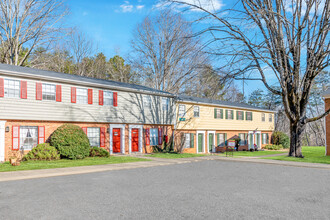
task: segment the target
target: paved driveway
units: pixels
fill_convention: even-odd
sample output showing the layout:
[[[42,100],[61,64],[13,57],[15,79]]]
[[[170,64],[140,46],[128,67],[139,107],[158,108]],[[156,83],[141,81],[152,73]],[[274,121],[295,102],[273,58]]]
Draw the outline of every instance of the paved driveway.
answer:
[[[330,170],[251,163],[214,160],[172,165],[103,172],[27,180],[0,182],[0,219],[330,219]]]

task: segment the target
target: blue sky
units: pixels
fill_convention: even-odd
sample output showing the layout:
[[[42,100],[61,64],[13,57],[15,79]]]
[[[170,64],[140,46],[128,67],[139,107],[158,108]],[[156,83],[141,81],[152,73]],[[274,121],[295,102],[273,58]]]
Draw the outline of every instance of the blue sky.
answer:
[[[159,2],[155,0],[96,0],[92,1],[88,0],[67,0],[67,3],[70,9],[71,14],[67,17],[70,26],[74,26],[84,33],[97,44],[99,52],[103,52],[107,57],[111,57],[119,53],[123,57],[130,51],[130,42],[132,39],[132,32],[138,23],[142,22],[145,16],[149,15],[155,11],[155,7]],[[258,88],[266,90],[262,83],[258,81],[248,81],[245,87],[245,93],[248,94]],[[228,0],[226,1],[214,0],[215,5],[211,5],[216,8],[227,7],[232,2]],[[243,82],[239,81],[235,85],[241,90]],[[208,2],[208,0],[200,0],[203,1]],[[188,1],[195,1],[193,0],[185,0]]]

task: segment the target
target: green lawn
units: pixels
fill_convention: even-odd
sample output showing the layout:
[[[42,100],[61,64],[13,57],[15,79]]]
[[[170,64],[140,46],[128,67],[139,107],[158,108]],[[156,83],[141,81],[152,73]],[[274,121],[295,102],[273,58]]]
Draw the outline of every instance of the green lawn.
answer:
[[[21,162],[20,166],[13,166],[8,162],[1,164],[0,165],[0,172],[12,171],[27,170],[45,169],[58,168],[71,167],[84,166],[99,165],[108,164],[123,163],[143,161],[148,161],[150,160],[146,159],[124,156],[112,156],[108,158],[89,157],[81,160],[71,160],[65,159],[50,161],[29,161]]]
[[[235,156],[244,157],[253,157],[267,155],[280,154],[288,152],[286,151],[268,151],[264,150],[266,151],[256,151],[252,152],[248,151],[237,151],[239,152],[235,151],[234,154],[234,158]],[[226,153],[222,153],[222,154],[219,155],[221,156],[226,156]]]
[[[279,156],[266,158],[262,158],[265,159],[281,160],[290,161],[304,162],[313,163],[321,163],[330,164],[330,156],[325,156],[325,147],[312,147],[304,146],[303,148],[302,146],[302,151],[304,158],[294,158],[286,156]]]
[[[162,158],[171,159],[184,158],[197,157],[208,156],[204,154],[182,153],[180,154],[178,153],[153,153],[155,154],[147,155],[145,156],[152,157]]]

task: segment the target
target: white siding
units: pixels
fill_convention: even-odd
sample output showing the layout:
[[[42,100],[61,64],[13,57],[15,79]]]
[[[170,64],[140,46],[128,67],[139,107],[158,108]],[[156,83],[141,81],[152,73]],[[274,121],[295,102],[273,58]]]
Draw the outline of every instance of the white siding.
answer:
[[[167,111],[163,111],[161,107],[161,96],[152,96],[152,108],[143,108],[143,94],[128,92],[118,91],[118,106],[99,106],[99,89],[104,90],[101,88],[96,88],[67,84],[53,83],[57,85],[62,85],[62,102],[42,100],[36,100],[36,81],[27,79],[15,78],[17,79],[27,81],[27,99],[13,98],[0,98],[0,119],[34,120],[57,121],[88,122],[124,123],[162,124],[173,124],[174,120],[173,113],[173,99],[170,97],[170,109]],[[71,103],[71,87],[73,86],[79,88],[93,88],[93,104],[83,104]],[[0,74],[0,78],[13,78],[15,77],[8,77]],[[39,81],[52,84],[51,81]]]

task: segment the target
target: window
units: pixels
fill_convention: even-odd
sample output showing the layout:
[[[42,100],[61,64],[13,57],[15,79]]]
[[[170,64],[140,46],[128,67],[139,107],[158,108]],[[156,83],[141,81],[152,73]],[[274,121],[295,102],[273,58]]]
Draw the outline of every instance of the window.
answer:
[[[151,97],[149,96],[145,96],[144,95],[143,100],[144,107],[148,107],[151,108]]]
[[[90,146],[95,147],[100,147],[100,128],[96,127],[88,127],[87,130],[87,136],[89,140],[90,144]]]
[[[103,104],[108,106],[112,106],[113,104],[113,92],[109,91],[104,91],[103,96],[104,102]]]
[[[263,133],[262,136],[262,144],[268,144],[269,140],[268,141],[269,137],[267,133]]]
[[[30,150],[38,144],[38,127],[36,126],[21,126],[20,129],[20,150]]]
[[[214,117],[220,119],[218,118],[223,119],[223,109],[215,108],[214,111]]]
[[[47,84],[42,84],[42,99],[45,100],[51,100],[55,101],[56,97],[56,87],[55,85]]]
[[[269,122],[272,122],[272,114],[269,114]]]
[[[234,117],[233,112],[235,111],[231,110],[226,110],[226,119],[232,119],[230,120],[234,119]]]
[[[188,133],[184,134],[185,136],[185,143],[184,147],[187,148],[194,148],[194,134],[192,133]]]
[[[226,134],[222,133],[221,133],[216,134],[218,135],[217,140],[218,138],[218,146],[225,146],[225,138]]]
[[[240,145],[247,145],[247,137],[248,135],[244,133],[240,133],[239,135],[240,141]]]
[[[199,106],[194,106],[194,117],[199,117],[200,110]]]
[[[179,117],[184,117],[185,115],[186,110],[186,106],[184,105],[179,105],[179,111],[178,109],[179,113]]]
[[[156,128],[154,129],[150,129],[150,144],[151,146],[155,146],[158,145],[158,129]]]
[[[262,118],[261,116],[263,123],[265,120],[265,113],[262,113]]]
[[[76,93],[76,97],[77,101],[76,102],[80,104],[87,104],[88,97],[87,90],[88,89],[77,88]]]
[[[244,120],[244,112],[242,111],[237,111],[237,120]]]
[[[166,111],[169,109],[169,99],[168,98],[164,98],[163,96],[162,101],[162,108],[165,112]]]
[[[20,81],[16,80],[5,79],[4,82],[4,93],[5,97],[9,97],[18,98],[20,97]]]
[[[248,120],[252,121],[252,112],[246,112],[246,120]]]

